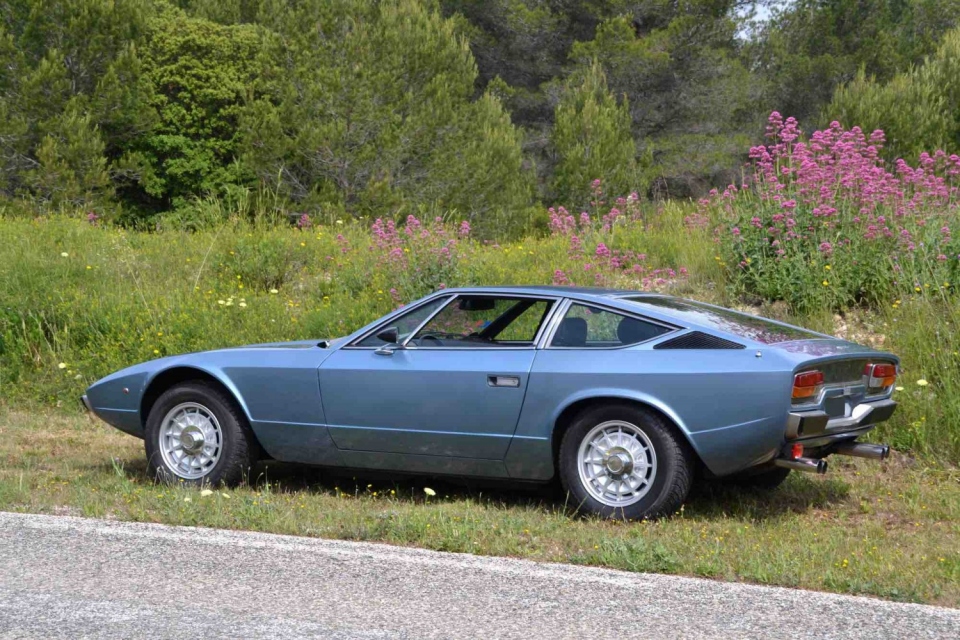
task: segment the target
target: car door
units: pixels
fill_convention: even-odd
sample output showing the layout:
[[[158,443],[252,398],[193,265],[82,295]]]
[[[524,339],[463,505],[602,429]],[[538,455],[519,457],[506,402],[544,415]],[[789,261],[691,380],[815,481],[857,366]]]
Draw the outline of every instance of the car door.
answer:
[[[536,351],[535,344],[545,320],[555,304],[555,299],[519,296],[470,294],[453,296],[433,310],[415,331],[407,334],[410,321],[405,316],[380,327],[330,356],[320,368],[320,385],[323,405],[332,437],[340,450],[502,460],[514,434]],[[398,324],[399,344],[386,346],[376,335]]]

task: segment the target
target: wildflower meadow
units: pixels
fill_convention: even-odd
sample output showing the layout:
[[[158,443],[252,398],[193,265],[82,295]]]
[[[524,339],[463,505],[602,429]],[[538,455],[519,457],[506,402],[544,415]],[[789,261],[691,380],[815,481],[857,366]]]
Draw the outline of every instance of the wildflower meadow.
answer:
[[[158,356],[248,343],[344,335],[396,307],[439,288],[463,285],[545,283],[653,290],[724,304],[795,322],[895,351],[903,358],[901,410],[878,434],[899,448],[953,462],[960,460],[960,342],[956,328],[960,313],[955,291],[960,275],[960,232],[956,223],[960,159],[937,151],[923,155],[915,168],[900,160],[890,167],[882,159],[883,132],[844,128],[837,124],[805,136],[794,119],[770,115],[767,144],[750,149],[743,180],[696,202],[646,200],[637,194],[607,194],[601,177],[592,182],[589,206],[575,211],[553,206],[542,214],[538,231],[517,239],[476,239],[470,224],[445,211],[423,211],[402,218],[338,219],[322,224],[306,213],[233,216],[228,223],[192,231],[171,226],[144,233],[106,224],[95,211],[32,217],[5,213],[0,223],[0,389],[5,399],[71,407],[84,386],[115,369]]]

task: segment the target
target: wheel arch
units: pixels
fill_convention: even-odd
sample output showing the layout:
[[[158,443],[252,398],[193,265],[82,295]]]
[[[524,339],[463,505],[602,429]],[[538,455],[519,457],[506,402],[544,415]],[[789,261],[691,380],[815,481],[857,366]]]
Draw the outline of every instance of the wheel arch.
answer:
[[[570,428],[578,415],[594,407],[612,404],[632,405],[654,413],[660,417],[667,425],[678,433],[689,448],[699,466],[703,466],[703,461],[684,423],[672,409],[655,399],[642,397],[629,393],[613,391],[604,391],[571,399],[566,405],[562,407],[554,419],[551,434],[551,444],[554,467],[559,468],[557,464],[561,443],[566,430]]]
[[[203,381],[216,387],[234,401],[249,423],[250,415],[244,402],[234,386],[228,379],[225,381],[213,373],[197,367],[181,365],[166,369],[158,373],[147,382],[141,397],[139,410],[141,424],[144,429],[151,410],[162,394],[174,386],[178,384],[190,381]]]

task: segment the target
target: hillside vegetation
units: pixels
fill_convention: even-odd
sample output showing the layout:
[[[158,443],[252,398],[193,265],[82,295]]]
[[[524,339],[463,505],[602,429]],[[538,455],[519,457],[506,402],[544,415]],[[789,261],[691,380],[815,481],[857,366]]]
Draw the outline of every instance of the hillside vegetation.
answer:
[[[761,139],[765,116],[774,109],[824,128],[832,120],[887,130],[891,140],[883,157],[917,163],[920,151],[957,151],[957,21],[960,0],[802,0],[775,7],[769,21],[751,22],[753,2],[729,0],[650,1],[470,0],[7,0],[0,18],[0,195],[23,215],[82,208],[103,220],[143,229],[161,224],[192,228],[224,221],[210,218],[201,200],[217,197],[229,212],[248,217],[269,209],[331,222],[337,219],[402,219],[426,210],[456,211],[484,239],[523,236],[546,223],[537,213],[554,204],[579,209],[590,202],[590,181],[602,176],[611,193],[637,192],[641,198],[693,197],[738,180],[748,147]]]

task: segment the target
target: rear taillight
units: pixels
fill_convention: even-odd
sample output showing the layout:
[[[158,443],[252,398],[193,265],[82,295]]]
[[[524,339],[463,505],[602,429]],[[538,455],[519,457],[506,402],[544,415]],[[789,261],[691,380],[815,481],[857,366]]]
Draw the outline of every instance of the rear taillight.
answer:
[[[793,400],[815,398],[819,393],[823,385],[824,379],[823,373],[819,371],[809,371],[795,375],[792,396]]]
[[[896,379],[897,371],[896,365],[888,363],[882,363],[880,364],[866,364],[864,371],[864,375],[866,379],[868,389],[871,391],[885,390],[894,385]]]

